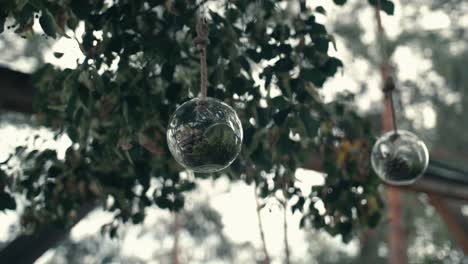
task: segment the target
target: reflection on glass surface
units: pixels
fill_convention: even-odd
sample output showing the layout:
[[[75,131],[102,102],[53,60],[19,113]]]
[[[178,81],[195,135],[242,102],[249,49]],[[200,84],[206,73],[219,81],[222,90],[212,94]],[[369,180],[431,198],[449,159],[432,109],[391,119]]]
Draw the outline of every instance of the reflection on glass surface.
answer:
[[[214,98],[195,98],[179,106],[171,118],[167,132],[167,138],[170,151],[178,163],[186,168],[195,172],[208,173],[219,171],[229,166],[236,158],[241,149],[243,133],[241,123],[235,111],[228,105]]]
[[[415,135],[407,131],[398,130],[398,132],[392,131],[386,133],[376,142],[372,150],[371,159],[372,166],[377,175],[385,182],[395,185],[406,185],[414,182],[423,175],[428,165],[429,156],[426,145]]]

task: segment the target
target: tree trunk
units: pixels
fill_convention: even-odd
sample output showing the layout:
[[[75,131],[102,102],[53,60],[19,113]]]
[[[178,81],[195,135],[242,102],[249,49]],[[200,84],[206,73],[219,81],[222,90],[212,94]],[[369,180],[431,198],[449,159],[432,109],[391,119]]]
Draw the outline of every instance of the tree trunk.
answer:
[[[284,238],[285,260],[285,264],[289,264],[291,263],[290,258],[290,250],[288,237],[288,233],[287,214],[287,209],[288,211],[287,205],[287,201],[284,201],[283,206],[283,214],[284,212],[283,219]]]
[[[403,222],[401,201],[400,192],[397,188],[393,187],[387,187],[387,199],[388,203],[389,223],[388,232],[389,254],[388,263],[393,264],[402,264],[407,263],[406,246],[406,238],[404,230],[404,226]]]
[[[456,241],[459,246],[463,250],[464,254],[468,256],[468,230],[467,217],[462,214],[460,206],[464,204],[455,201],[451,201],[431,194],[429,196],[430,202],[444,221],[454,241]]]
[[[262,220],[260,212],[261,211],[261,207],[257,193],[257,186],[256,181],[254,187],[254,192],[256,204],[256,210],[258,223],[261,241],[262,243],[262,248],[264,255],[264,259],[263,263],[266,264],[270,264],[270,258],[266,245],[266,241],[263,226]]]
[[[67,229],[61,229],[51,225],[47,225],[38,230],[36,233],[29,235],[24,234],[17,237],[4,248],[0,252],[0,263],[11,264],[32,264],[46,252],[50,249],[56,246],[69,235],[71,228]],[[76,220],[72,227],[81,220],[89,213],[96,208],[96,202],[90,202],[85,204],[79,209]]]
[[[378,242],[376,238],[376,230],[370,229],[362,233],[359,239],[360,244],[359,253],[359,260],[363,263],[376,263],[377,261],[376,255],[377,257],[378,255]]]
[[[173,229],[174,235],[174,241],[172,253],[172,263],[174,264],[178,264],[180,263],[179,256],[179,249],[180,229],[180,214],[177,212],[175,212],[174,215],[174,231]]]

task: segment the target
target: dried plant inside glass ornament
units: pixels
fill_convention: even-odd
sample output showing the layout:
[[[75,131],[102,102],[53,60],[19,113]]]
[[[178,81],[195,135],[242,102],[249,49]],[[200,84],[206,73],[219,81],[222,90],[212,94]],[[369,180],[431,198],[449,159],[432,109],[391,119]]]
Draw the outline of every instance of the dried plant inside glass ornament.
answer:
[[[241,149],[243,133],[241,123],[234,109],[217,99],[207,97],[205,98],[196,98],[186,102],[176,109],[169,122],[169,126],[167,130],[167,137],[169,149],[177,162],[186,168],[194,172],[205,173],[209,173],[219,171],[227,167],[235,160]]]
[[[415,135],[407,131],[398,130],[397,132],[393,131],[388,132],[379,138],[373,147],[371,155],[371,163],[374,170],[379,177],[384,181],[390,184],[397,185],[407,185],[414,182],[423,175],[428,166],[429,156],[427,148],[423,141],[421,140]]]

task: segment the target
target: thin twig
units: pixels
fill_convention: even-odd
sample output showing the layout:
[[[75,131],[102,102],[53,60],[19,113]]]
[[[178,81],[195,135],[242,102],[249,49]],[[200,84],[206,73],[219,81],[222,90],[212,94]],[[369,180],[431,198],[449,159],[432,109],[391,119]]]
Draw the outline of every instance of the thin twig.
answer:
[[[392,119],[392,124],[395,134],[398,134],[395,107],[393,97],[393,92],[395,89],[395,84],[394,80],[391,75],[390,71],[391,71],[390,67],[389,58],[387,52],[384,33],[384,29],[382,23],[380,12],[381,4],[380,0],[376,0],[375,15],[377,23],[377,28],[378,42],[380,49],[382,62],[382,68],[384,87],[384,92],[386,97],[389,101],[391,109]]]
[[[288,238],[288,233],[287,214],[287,201],[286,199],[283,203],[283,219],[284,237],[285,256],[285,264],[289,264],[291,263],[290,258],[290,250]]]
[[[178,264],[180,263],[179,258],[179,247],[180,227],[180,217],[178,212],[175,212],[174,215],[174,241],[172,253],[172,263],[174,264]]]
[[[264,230],[262,222],[261,213],[260,215],[261,208],[260,201],[259,203],[259,198],[257,192],[257,185],[256,181],[253,182],[255,182],[254,186],[254,190],[256,205],[256,210],[258,222],[259,230],[262,243],[262,247],[264,255],[264,264],[270,264],[270,257],[266,246],[266,242]]]
[[[206,48],[209,43],[209,39],[208,34],[209,36],[208,26],[204,14],[200,14],[198,20],[196,27],[197,35],[195,40],[195,44],[198,49],[200,53],[200,67],[201,79],[200,83],[201,87],[201,98],[206,98],[207,94],[207,71],[206,52]]]

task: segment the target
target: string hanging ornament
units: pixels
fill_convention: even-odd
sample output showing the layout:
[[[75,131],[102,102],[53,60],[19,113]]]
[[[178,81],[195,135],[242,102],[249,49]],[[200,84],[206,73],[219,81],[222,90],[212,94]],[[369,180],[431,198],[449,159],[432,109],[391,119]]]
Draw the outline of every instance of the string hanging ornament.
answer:
[[[207,97],[207,76],[206,49],[209,43],[208,26],[205,17],[204,12],[199,16],[196,28],[197,36],[194,43],[200,55],[200,67],[201,77],[200,87],[201,92],[199,97],[187,101],[177,108],[170,119],[167,131],[167,140],[170,151],[177,162],[188,170],[199,173],[210,173],[220,171],[228,167],[237,157],[241,149],[243,134],[242,125],[234,109],[228,105],[214,98]],[[204,2],[202,2],[200,7],[204,9]]]
[[[378,38],[382,55],[383,62],[384,94],[390,106],[392,118],[393,129],[380,137],[373,146],[371,154],[371,164],[374,171],[383,181],[393,185],[408,185],[413,183],[421,177],[427,169],[429,160],[429,154],[425,143],[414,134],[408,131],[398,129],[397,126],[395,109],[393,97],[395,86],[394,78],[389,73],[388,60],[380,15],[380,0],[377,0],[376,13],[378,32]]]

